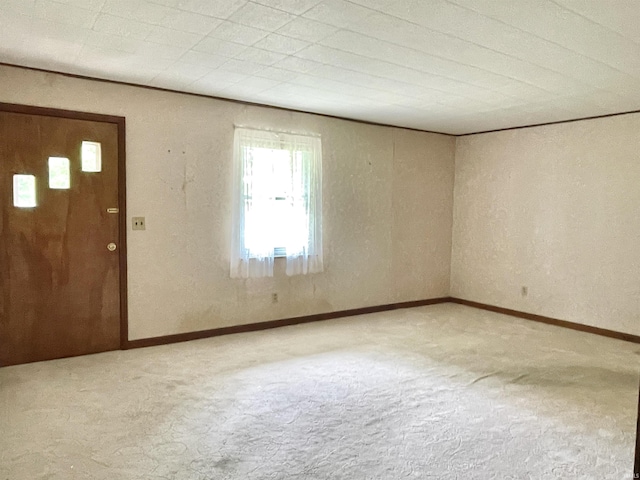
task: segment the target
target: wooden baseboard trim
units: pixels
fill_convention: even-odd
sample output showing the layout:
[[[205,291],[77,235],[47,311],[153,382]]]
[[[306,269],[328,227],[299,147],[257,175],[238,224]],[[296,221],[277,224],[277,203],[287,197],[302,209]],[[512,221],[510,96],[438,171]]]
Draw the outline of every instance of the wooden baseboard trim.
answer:
[[[614,331],[553,318],[500,307],[453,297],[448,300],[454,303],[503,314],[547,324],[558,326],[584,332],[636,343],[640,343],[640,336]]]
[[[178,334],[126,341],[125,349],[141,348],[181,342],[218,336],[239,333],[250,332],[319,321],[366,314],[444,303],[451,301],[449,297],[436,298],[374,306],[331,312],[310,315],[242,325],[219,328]]]
[[[445,303],[453,303],[538,322],[640,344],[640,336],[633,335],[539,315],[452,297],[436,298],[359,308],[262,322],[163,336],[142,339],[128,340],[123,349],[143,348],[231,334],[257,331],[300,324],[393,310]]]

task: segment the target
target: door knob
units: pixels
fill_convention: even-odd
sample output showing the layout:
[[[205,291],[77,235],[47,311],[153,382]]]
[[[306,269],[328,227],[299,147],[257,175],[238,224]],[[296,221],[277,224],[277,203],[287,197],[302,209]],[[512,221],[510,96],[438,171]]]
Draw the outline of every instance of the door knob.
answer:
[[[117,247],[115,243],[112,242],[108,244],[107,247],[108,250],[113,252],[114,251],[115,251]]]

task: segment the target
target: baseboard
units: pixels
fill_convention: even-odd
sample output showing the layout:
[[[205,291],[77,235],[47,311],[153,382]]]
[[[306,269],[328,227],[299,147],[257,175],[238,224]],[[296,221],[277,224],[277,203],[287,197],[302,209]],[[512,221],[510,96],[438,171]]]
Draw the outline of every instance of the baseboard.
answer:
[[[444,303],[454,303],[520,318],[603,336],[640,344],[640,336],[600,328],[510,309],[452,297],[435,298],[337,311],[249,324],[211,329],[142,339],[130,340],[125,344],[125,349],[140,348],[162,345],[237,333],[243,333],[313,322],[366,314]]]
[[[576,323],[544,316],[529,313],[486,304],[457,298],[451,297],[448,302],[464,305],[516,317],[575,330],[631,342],[636,343],[640,343],[640,336],[615,331]]]
[[[382,305],[323,313],[256,323],[184,333],[127,341],[124,348],[127,349],[148,347],[181,342],[218,336],[239,333],[250,332],[319,321],[366,314],[444,303],[451,301],[450,297],[435,298]]]

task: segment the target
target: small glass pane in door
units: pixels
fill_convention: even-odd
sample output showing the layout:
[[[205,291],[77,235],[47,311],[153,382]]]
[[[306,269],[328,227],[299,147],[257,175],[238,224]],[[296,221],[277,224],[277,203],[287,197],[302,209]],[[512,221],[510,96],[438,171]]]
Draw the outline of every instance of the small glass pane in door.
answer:
[[[15,207],[24,208],[31,208],[36,207],[36,183],[34,175],[16,174],[13,177],[13,201]]]
[[[70,163],[68,158],[62,157],[49,157],[48,163],[49,169],[49,187],[52,189],[70,189]]]
[[[99,142],[83,141],[81,149],[82,171],[87,172],[101,172],[101,145]]]

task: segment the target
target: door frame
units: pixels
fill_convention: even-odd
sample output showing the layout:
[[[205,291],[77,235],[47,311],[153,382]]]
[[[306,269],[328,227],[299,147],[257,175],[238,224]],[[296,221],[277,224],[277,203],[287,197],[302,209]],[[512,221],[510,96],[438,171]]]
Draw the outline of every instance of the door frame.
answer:
[[[636,433],[635,452],[633,476],[632,478],[636,479],[640,479],[640,389],[639,389],[638,412],[636,422]]]
[[[117,126],[118,144],[118,206],[119,210],[118,219],[119,234],[118,243],[119,266],[120,320],[120,349],[125,350],[128,345],[128,324],[127,271],[127,242],[126,181],[126,145],[125,136],[126,126],[125,117],[115,116],[44,107],[7,103],[0,102],[0,112],[6,112],[90,121],[115,124]]]

